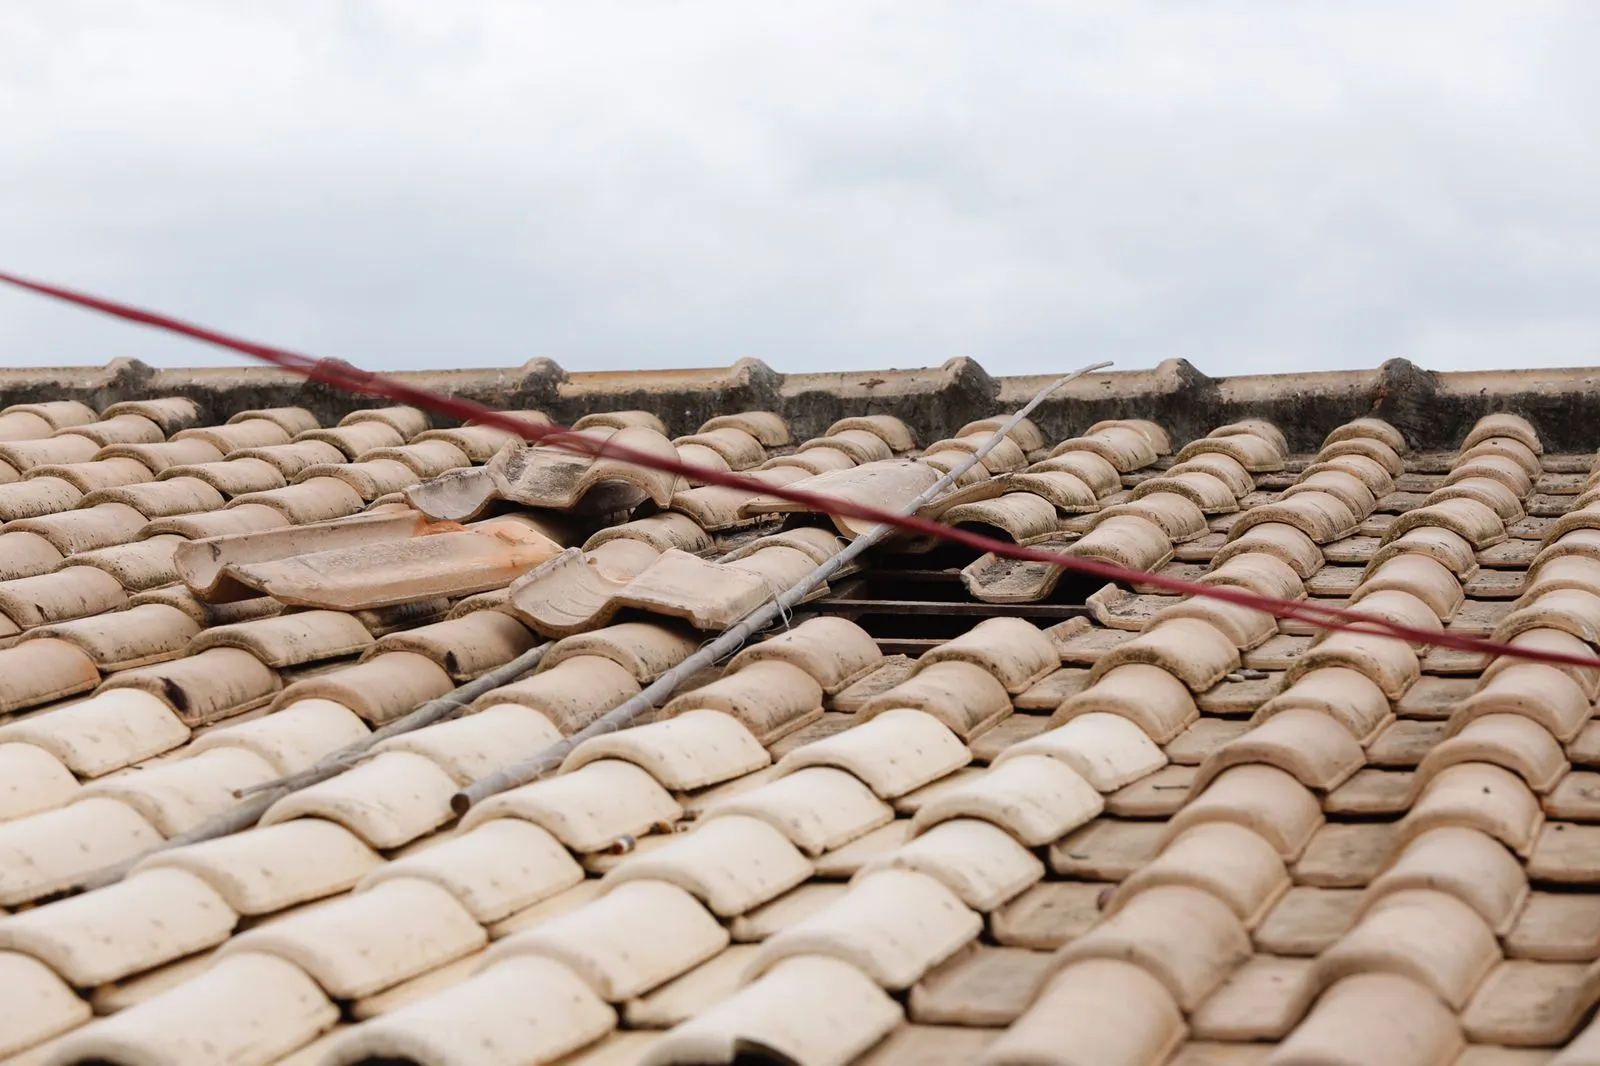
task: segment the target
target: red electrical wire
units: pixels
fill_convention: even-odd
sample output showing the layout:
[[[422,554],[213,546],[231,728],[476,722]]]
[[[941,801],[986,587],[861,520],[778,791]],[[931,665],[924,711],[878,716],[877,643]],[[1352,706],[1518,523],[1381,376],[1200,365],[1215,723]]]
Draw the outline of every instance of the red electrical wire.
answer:
[[[1500,655],[1553,664],[1600,668],[1600,657],[1576,655],[1404,625],[1353,610],[1264,596],[1233,587],[1207,585],[1088,558],[1029,548],[915,516],[905,516],[879,508],[784,485],[772,485],[741,474],[691,464],[599,440],[558,425],[535,425],[474,401],[421,389],[332,359],[316,359],[290,351],[251,342],[150,311],[0,271],[1,282],[126,320],[168,331],[244,354],[325,384],[430,410],[458,420],[493,426],[527,440],[593,456],[607,456],[705,483],[775,496],[820,512],[882,524],[956,543],[1005,558],[1053,565],[1113,582],[1145,584],[1181,594],[1211,598],[1331,630],[1359,632],[1493,656]]]

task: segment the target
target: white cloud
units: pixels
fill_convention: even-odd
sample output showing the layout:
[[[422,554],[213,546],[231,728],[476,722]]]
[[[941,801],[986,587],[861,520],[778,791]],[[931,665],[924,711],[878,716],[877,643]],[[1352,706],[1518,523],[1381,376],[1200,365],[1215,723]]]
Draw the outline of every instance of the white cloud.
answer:
[[[967,354],[995,373],[1028,373],[1108,357],[1129,368],[1183,355],[1210,374],[1369,366],[1398,355],[1438,368],[1600,364],[1600,155],[1591,132],[1600,26],[1584,4],[1250,2],[1061,4],[645,2],[262,2],[15,0],[0,15],[0,266],[150,305],[261,340],[384,368],[514,364],[540,354],[573,369],[726,364],[750,354],[783,370],[924,365]],[[214,352],[17,294],[0,292],[0,364],[86,364],[130,354],[164,366],[217,361]]]

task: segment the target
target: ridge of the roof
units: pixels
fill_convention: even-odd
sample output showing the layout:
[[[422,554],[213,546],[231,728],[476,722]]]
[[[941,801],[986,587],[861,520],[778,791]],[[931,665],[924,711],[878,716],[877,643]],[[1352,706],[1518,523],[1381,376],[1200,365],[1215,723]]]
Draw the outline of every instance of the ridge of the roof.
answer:
[[[1422,450],[1448,450],[1482,416],[1499,410],[1527,417],[1554,449],[1586,450],[1586,427],[1600,417],[1600,367],[1485,371],[1431,371],[1399,358],[1369,370],[1300,372],[1211,378],[1183,359],[1168,359],[1153,368],[1097,372],[1062,390],[1041,406],[1032,418],[1048,436],[1062,440],[1101,420],[1132,417],[1159,421],[1181,442],[1201,436],[1212,426],[1245,418],[1265,418],[1280,426],[1294,449],[1310,450],[1338,425],[1363,415],[1385,418]],[[762,409],[779,414],[802,436],[816,435],[842,416],[886,413],[900,418],[922,439],[938,439],[1009,404],[1021,404],[1054,374],[993,376],[971,358],[957,357],[930,368],[780,373],[759,360],[745,357],[726,367],[655,370],[569,371],[543,357],[513,368],[400,371],[393,377],[495,406],[545,411],[555,421],[570,422],[596,409],[640,409],[656,414],[673,434],[683,433],[724,411]],[[179,395],[195,401],[204,419],[220,422],[242,409],[299,406],[330,424],[371,401],[270,367],[154,368],[136,359],[118,358],[101,367],[0,369],[0,397],[10,404],[70,399],[101,409],[115,402]]]

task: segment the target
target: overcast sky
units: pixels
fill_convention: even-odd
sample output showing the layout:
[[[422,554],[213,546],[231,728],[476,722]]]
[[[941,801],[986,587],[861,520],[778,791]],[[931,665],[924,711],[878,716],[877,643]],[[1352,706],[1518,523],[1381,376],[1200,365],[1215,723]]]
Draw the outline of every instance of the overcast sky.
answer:
[[[1436,369],[1600,363],[1600,5],[1581,2],[1134,2],[583,2],[11,0],[0,6],[0,267],[105,293],[269,342],[380,369],[514,365],[541,355],[572,369],[723,365],[753,355],[781,370],[908,367],[970,355],[993,373],[1043,372],[1106,357],[1129,369],[1182,355],[1211,375],[1373,365],[1399,355]],[[95,365],[124,354],[169,367],[227,361],[216,351],[12,292],[0,292],[0,365]]]

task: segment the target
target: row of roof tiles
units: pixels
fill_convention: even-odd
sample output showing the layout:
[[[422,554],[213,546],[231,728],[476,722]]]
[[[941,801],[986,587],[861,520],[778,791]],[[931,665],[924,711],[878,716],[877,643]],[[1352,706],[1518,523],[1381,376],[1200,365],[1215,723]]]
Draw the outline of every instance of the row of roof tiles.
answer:
[[[1048,730],[989,755],[994,768],[982,773],[966,771],[974,750],[963,743],[995,737],[1012,704],[1055,705],[1046,699],[1084,672],[1058,669],[1079,633],[1069,626],[1050,636],[1014,619],[997,619],[913,665],[885,662],[847,622],[810,622],[732,662],[724,680],[679,698],[672,717],[576,751],[561,777],[523,788],[477,808],[446,841],[379,868],[396,871],[385,896],[372,889],[306,915],[338,911],[320,924],[310,920],[284,925],[281,937],[236,937],[205,977],[84,1033],[99,1054],[181,1056],[188,1036],[172,1011],[187,1013],[252,980],[276,992],[257,1017],[273,1020],[277,1040],[308,1039],[334,1018],[321,995],[354,1000],[373,990],[356,979],[339,985],[341,965],[371,953],[362,939],[414,927],[435,954],[423,953],[418,973],[482,946],[483,925],[507,908],[473,874],[497,888],[514,881],[523,892],[569,899],[594,891],[572,880],[572,854],[603,857],[606,846],[694,812],[704,827],[682,838],[640,837],[642,845],[614,867],[603,858],[584,860],[612,870],[596,886],[604,896],[574,909],[568,919],[536,923],[526,907],[522,922],[540,936],[510,936],[503,922],[481,975],[332,1039],[331,1061],[355,1061],[372,1054],[411,1055],[419,1061],[466,1062],[462,1026],[494,1031],[489,1043],[506,1052],[506,1061],[545,1060],[582,1045],[615,1027],[605,1003],[626,1003],[625,1020],[647,1026],[676,1018],[646,1009],[648,988],[687,970],[659,999],[703,1007],[731,991],[740,974],[758,979],[662,1039],[615,1036],[609,1043],[637,1048],[655,1061],[725,1061],[737,1047],[785,1038],[800,1061],[847,1061],[899,1023],[901,1007],[871,989],[912,988],[911,1007],[923,1020],[939,1019],[938,995],[925,979],[945,959],[968,946],[980,928],[961,916],[989,912],[991,935],[1002,936],[1005,904],[1057,885],[1081,896],[1080,883],[1043,881],[1044,863],[1033,852],[1047,849],[1052,865],[1070,864],[1073,826],[1105,829],[1141,824],[1095,818],[1109,795],[1112,814],[1158,814],[1175,808],[1158,785],[1132,787],[1184,766],[1155,745],[1192,735],[1201,723],[1197,702],[1241,665],[1241,652],[1266,645],[1248,613],[1210,611],[1211,603],[1182,604],[1153,616],[1144,635],[1101,651],[1087,675],[1077,677]],[[1333,794],[1350,760],[1311,783],[1299,780],[1327,767],[1300,765],[1337,740],[1307,714],[1341,725],[1338,714],[1286,706],[1234,741],[1222,743],[1189,775],[1183,788],[1197,812],[1164,828],[1166,868],[1157,856],[1144,883],[1128,878],[1114,916],[1047,968],[1060,970],[1034,1009],[988,1052],[995,1061],[1030,1061],[1073,1045],[1096,1053],[1085,1061],[1156,1061],[1181,1040],[1185,1015],[1193,1015],[1238,957],[1223,911],[1247,923],[1277,896],[1240,914],[1274,879],[1261,873],[1269,850],[1281,868],[1294,851],[1304,805],[1287,788]],[[327,821],[379,833],[378,820],[361,823],[363,807],[389,816],[381,830],[400,830],[389,847],[434,828],[426,816],[405,827],[405,789],[416,782],[445,779],[434,793],[447,797],[453,760],[480,758],[509,735],[526,749],[555,734],[559,717],[523,714],[530,702],[500,702],[512,690],[527,700],[551,699],[539,679],[554,679],[566,668],[573,682],[603,676],[608,666],[642,681],[689,650],[665,637],[669,630],[635,624],[572,640],[567,652],[545,656],[544,670],[486,702],[484,713],[414,734],[409,748],[386,753],[329,783],[268,828],[228,839],[257,845],[268,834]],[[1314,496],[1272,518],[1257,519],[1236,532],[1220,580],[1273,590],[1315,574],[1312,553],[1350,532],[1337,524],[1338,537],[1325,530],[1314,493],[1338,498],[1349,483],[1310,470],[1304,483],[1317,485],[1288,496]],[[1161,566],[1177,547],[1216,533],[1173,500],[1200,506],[1182,493],[1149,489],[1138,496],[1147,503],[1097,520],[1094,528],[1123,524],[1131,532],[1124,540],[1163,546],[1149,566]],[[1296,688],[1324,692],[1337,671],[1363,678],[1387,701],[1403,696],[1410,672],[1364,647],[1309,652]],[[1331,986],[1296,1037],[1316,1055],[1318,1032],[1335,1033],[1343,1018],[1317,1021],[1342,1003],[1346,1012],[1370,1009],[1373,999],[1414,1000],[1417,981],[1385,988],[1366,979],[1366,969]],[[1435,572],[1392,572],[1360,599],[1420,620],[1419,602],[1430,609],[1452,601]],[[817,888],[831,899],[812,922],[759,929],[761,946],[738,953],[739,922],[791,895],[818,898]],[[1461,537],[1462,509],[1446,495],[1420,509],[1435,512],[1390,535],[1391,543],[1444,541],[1433,529]],[[1142,943],[1198,925],[1213,954],[1177,964],[1161,964],[1123,938]],[[823,725],[821,705],[848,706],[865,723],[788,750],[773,768],[761,740],[781,748]],[[853,873],[860,879],[841,899],[834,885],[802,881],[823,871],[821,859],[855,845],[858,855],[827,873]],[[505,1000],[531,980],[568,1008],[559,1020]],[[84,928],[62,908],[90,903],[108,906],[107,891],[127,891],[140,877],[33,913],[55,915],[58,930]],[[1166,691],[1189,700],[1175,715],[1148,715],[1148,691]],[[507,855],[545,855],[550,861],[497,878],[494,864]],[[1112,1030],[1109,1002],[1140,1013],[1148,1025]],[[1242,881],[1207,872],[1244,858],[1264,840],[1260,859],[1240,862]],[[977,949],[970,967],[991,972],[1004,948]],[[1047,976],[1047,969],[1009,956],[1004,960],[1032,980]],[[1251,438],[1272,444],[1269,433],[1235,427],[1216,439]],[[1236,462],[1255,445],[1199,449]],[[615,943],[638,968],[606,962],[604,943]],[[722,806],[691,794],[710,788],[736,791]],[[534,847],[534,826],[573,850]],[[1138,680],[1146,686],[1144,701],[1121,678],[1146,667]],[[258,721],[280,723],[305,706],[296,703]],[[1380,441],[1381,426],[1358,427],[1349,437]],[[792,694],[792,709],[771,707],[772,692]],[[1427,549],[1392,553],[1400,561],[1435,556]],[[1114,1039],[1119,1031],[1139,1032],[1139,1047]],[[1129,426],[1155,450],[1159,440],[1150,431]],[[87,1054],[89,1045],[68,1043],[64,1054]],[[1270,770],[1291,779],[1286,786],[1257,772]],[[1302,837],[1316,838],[1320,809]],[[633,934],[625,939],[607,940],[612,927]],[[1209,835],[1182,848],[1178,843],[1204,831]],[[1393,560],[1374,561],[1374,569],[1394,569]],[[824,1016],[841,1022],[832,1028],[814,1023]],[[1232,783],[1255,771],[1248,788]],[[419,885],[444,883],[432,896]],[[356,930],[336,945],[338,929]],[[1487,548],[1495,535],[1479,530]]]

